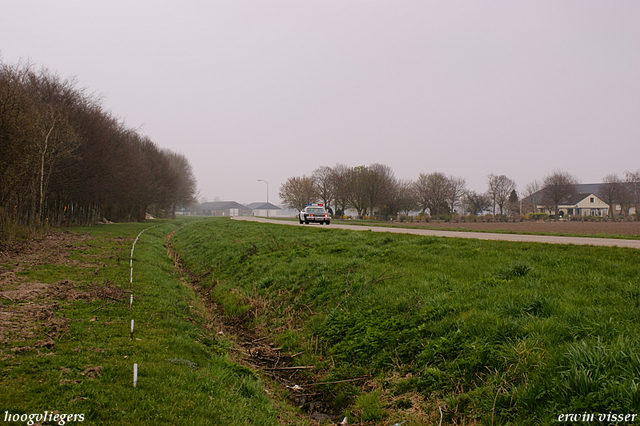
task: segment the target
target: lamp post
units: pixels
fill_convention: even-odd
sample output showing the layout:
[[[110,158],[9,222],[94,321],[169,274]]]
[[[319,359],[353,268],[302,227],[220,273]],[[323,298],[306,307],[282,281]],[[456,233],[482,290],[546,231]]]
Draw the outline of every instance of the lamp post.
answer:
[[[267,187],[267,210],[267,218],[269,217],[269,213],[268,202],[269,204],[268,197],[269,192],[268,188],[268,184],[269,185],[267,181],[260,179],[257,180],[266,183]]]

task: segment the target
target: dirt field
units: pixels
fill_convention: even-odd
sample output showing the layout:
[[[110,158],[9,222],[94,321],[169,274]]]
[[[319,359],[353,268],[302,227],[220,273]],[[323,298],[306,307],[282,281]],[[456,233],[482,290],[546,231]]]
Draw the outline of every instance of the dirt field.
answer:
[[[573,222],[569,221],[547,222],[534,222],[527,221],[523,222],[506,222],[495,223],[473,222],[462,222],[458,223],[450,222],[429,222],[411,223],[410,226],[423,226],[428,228],[441,229],[447,229],[464,228],[473,231],[490,231],[503,230],[512,232],[529,233],[550,233],[573,234],[596,235],[601,234],[616,235],[640,235],[640,221],[632,222]],[[346,223],[353,221],[343,221]]]
[[[122,292],[119,288],[106,285],[95,285],[91,283],[62,280],[55,283],[34,282],[20,276],[19,273],[44,264],[71,265],[92,270],[99,268],[98,264],[79,261],[70,259],[72,251],[91,239],[88,235],[69,233],[53,233],[28,241],[19,241],[0,245],[0,344],[12,344],[24,342],[25,346],[20,345],[10,348],[14,352],[46,348],[50,349],[55,346],[54,340],[66,333],[68,320],[55,315],[61,301],[82,299],[93,300],[99,299],[112,300],[122,298]],[[0,359],[12,356],[0,351]]]

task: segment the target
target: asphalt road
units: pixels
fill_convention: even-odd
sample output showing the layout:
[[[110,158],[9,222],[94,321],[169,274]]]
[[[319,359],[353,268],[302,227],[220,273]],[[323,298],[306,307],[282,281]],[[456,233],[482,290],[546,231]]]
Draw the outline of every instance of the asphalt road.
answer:
[[[613,246],[640,249],[640,240],[633,240],[601,238],[539,235],[507,234],[476,232],[451,231],[375,226],[334,224],[328,225],[312,224],[314,225],[301,225],[295,221],[276,220],[259,217],[236,216],[231,219],[294,226],[324,227],[360,231],[384,232],[393,233],[400,233],[429,236],[461,238],[502,241],[535,242],[539,243],[560,244],[590,245],[595,246]]]

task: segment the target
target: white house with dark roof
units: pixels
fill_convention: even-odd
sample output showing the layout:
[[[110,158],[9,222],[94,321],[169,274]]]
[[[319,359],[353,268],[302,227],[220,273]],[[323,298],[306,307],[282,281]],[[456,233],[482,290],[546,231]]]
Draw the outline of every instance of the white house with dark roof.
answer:
[[[561,202],[558,206],[558,214],[562,216],[570,215],[571,216],[598,216],[600,217],[607,216],[609,211],[609,206],[595,194],[591,193],[576,193]],[[549,210],[544,212],[552,213]]]
[[[594,184],[575,184],[576,193],[561,202],[558,206],[559,211],[564,215],[595,216],[608,216],[610,207],[600,194],[604,192],[605,183],[596,183]],[[541,190],[526,199],[528,202],[532,202],[534,207],[534,211],[539,212],[553,214],[553,206],[544,200],[544,190]],[[639,205],[640,207],[640,200],[632,187],[628,187],[627,194],[628,198],[624,212],[630,214],[636,213]],[[612,205],[614,217],[623,213],[623,207],[619,202]]]

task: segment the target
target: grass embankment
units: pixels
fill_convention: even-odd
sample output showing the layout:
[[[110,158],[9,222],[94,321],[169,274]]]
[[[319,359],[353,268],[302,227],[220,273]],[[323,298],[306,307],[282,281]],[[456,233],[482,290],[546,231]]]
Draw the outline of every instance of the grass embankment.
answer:
[[[259,378],[251,370],[230,362],[226,354],[228,345],[213,329],[200,300],[189,286],[183,284],[163,245],[165,236],[179,226],[175,221],[147,230],[136,244],[133,261],[133,309],[129,311],[130,252],[136,235],[151,224],[127,224],[74,229],[73,233],[86,233],[70,247],[60,247],[46,259],[35,261],[18,257],[17,263],[0,265],[5,278],[2,288],[3,339],[0,343],[0,421],[7,414],[34,414],[57,411],[62,414],[83,414],[84,424],[125,425],[275,425],[283,408],[269,399]],[[138,364],[138,388],[132,385],[134,363]],[[16,327],[16,321],[24,321],[25,334]],[[134,340],[130,340],[130,326],[134,319]],[[39,313],[34,314],[30,307],[37,306]],[[66,424],[81,424],[77,420]]]
[[[172,243],[190,269],[203,277],[201,285],[212,287],[211,295],[233,316],[251,309],[258,315],[255,323],[287,350],[307,353],[296,358],[298,365],[316,365],[315,376],[308,381],[334,382],[370,376],[370,380],[320,386],[351,419],[383,424],[407,421],[406,425],[437,424],[442,410],[445,424],[494,424],[541,425],[556,424],[560,413],[637,413],[640,406],[640,355],[640,255],[635,249],[483,241],[335,230],[328,227],[292,227],[216,219],[188,223],[173,236]]]

